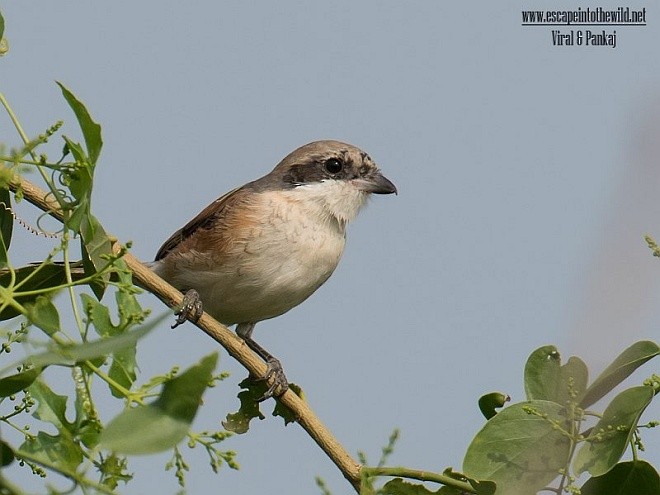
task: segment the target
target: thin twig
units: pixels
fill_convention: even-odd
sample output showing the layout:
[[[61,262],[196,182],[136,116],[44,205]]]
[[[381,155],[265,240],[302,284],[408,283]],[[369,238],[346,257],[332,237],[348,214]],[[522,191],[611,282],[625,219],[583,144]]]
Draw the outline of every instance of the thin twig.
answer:
[[[293,412],[297,421],[334,463],[355,489],[359,490],[361,466],[355,461],[304,401],[289,389],[278,399]],[[221,345],[254,376],[264,376],[267,370],[266,364],[248,348],[246,344],[230,330],[205,313],[195,324],[195,325]],[[171,308],[180,305],[183,294],[159,277],[130,253],[125,253],[123,258],[139,285],[153,294]],[[21,189],[25,199],[62,222],[62,212],[57,202],[45,191],[19,176],[15,176],[9,187],[14,191]],[[113,252],[118,253],[122,246],[118,241],[113,241]]]

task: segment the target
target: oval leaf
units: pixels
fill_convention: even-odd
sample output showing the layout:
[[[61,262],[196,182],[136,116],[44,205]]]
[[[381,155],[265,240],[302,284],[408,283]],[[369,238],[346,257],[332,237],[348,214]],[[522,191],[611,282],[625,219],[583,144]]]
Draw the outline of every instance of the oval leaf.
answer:
[[[647,386],[639,386],[625,390],[616,396],[605,410],[602,417],[593,429],[591,434],[577,454],[573,466],[577,475],[587,471],[593,476],[600,476],[606,473],[617,464],[627,447],[633,432],[642,413],[652,400],[654,393],[653,387]]]
[[[92,119],[84,104],[69,90],[61,83],[57,82],[61,89],[63,96],[73,111],[79,123],[87,149],[88,155],[92,164],[96,164],[103,143],[101,135],[101,126]]]
[[[556,401],[557,391],[560,384],[560,354],[555,346],[549,345],[540,348],[536,350],[531,354],[526,363],[524,373],[524,382],[526,395],[528,400],[533,400],[535,399]]]
[[[171,416],[190,424],[194,418],[201,401],[202,396],[211,381],[213,371],[217,363],[218,354],[214,353],[205,357],[197,364],[189,368],[182,374],[165,383],[160,396],[154,404]]]
[[[177,445],[187,434],[200,404],[203,393],[209,385],[219,355],[215,353],[204,358],[197,364],[189,368],[182,374],[165,383],[159,398],[152,404],[125,410],[112,420],[103,431],[100,438],[100,444],[105,448],[125,454],[147,454],[167,450]]]
[[[566,405],[570,402],[574,403],[579,403],[584,395],[588,382],[588,369],[585,363],[579,357],[571,356],[565,365],[561,366],[560,373],[560,384],[557,393],[556,402],[562,405]]]
[[[173,417],[160,408],[152,405],[148,405],[126,410],[113,419],[102,432],[100,439],[101,446],[116,452],[135,455],[156,453],[172,448],[184,439],[190,427],[189,423]]]
[[[630,461],[617,464],[613,469],[603,475],[589,479],[581,488],[581,495],[656,495],[660,493],[660,477],[654,468],[648,463],[644,461]]]
[[[647,361],[660,354],[660,346],[654,342],[650,341],[641,341],[634,344],[620,354],[601,374],[587,390],[580,404],[585,409],[596,402],[612,390],[639,367]]]
[[[41,295],[37,297],[36,301],[25,305],[28,319],[36,326],[44,331],[47,335],[51,336],[60,330],[60,325],[59,314],[57,309],[51,301],[49,297]]]
[[[564,466],[570,449],[570,441],[556,426],[566,427],[565,409],[551,401],[534,400],[528,402],[514,404],[504,409],[487,422],[480,432],[476,435],[468,449],[463,464],[463,470],[466,475],[481,480],[490,480],[496,482],[499,490],[506,493],[534,494],[558,475],[558,470]]]

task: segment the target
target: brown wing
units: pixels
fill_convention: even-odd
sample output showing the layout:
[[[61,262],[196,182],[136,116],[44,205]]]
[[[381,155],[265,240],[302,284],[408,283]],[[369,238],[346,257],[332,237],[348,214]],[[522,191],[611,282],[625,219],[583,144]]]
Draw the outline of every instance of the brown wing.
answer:
[[[183,227],[174,233],[160,248],[155,257],[155,261],[162,259],[182,242],[193,235],[197,231],[208,227],[227,206],[229,204],[233,202],[232,199],[235,195],[243,187],[239,187],[225,194],[214,201]]]

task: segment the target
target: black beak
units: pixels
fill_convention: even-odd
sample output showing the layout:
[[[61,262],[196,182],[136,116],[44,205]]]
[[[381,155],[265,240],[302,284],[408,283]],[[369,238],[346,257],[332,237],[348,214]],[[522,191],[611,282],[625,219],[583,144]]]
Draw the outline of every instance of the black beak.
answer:
[[[397,188],[392,182],[379,172],[374,173],[374,174],[364,178],[358,179],[355,181],[360,189],[366,192],[376,194],[390,194],[394,193],[397,194]]]

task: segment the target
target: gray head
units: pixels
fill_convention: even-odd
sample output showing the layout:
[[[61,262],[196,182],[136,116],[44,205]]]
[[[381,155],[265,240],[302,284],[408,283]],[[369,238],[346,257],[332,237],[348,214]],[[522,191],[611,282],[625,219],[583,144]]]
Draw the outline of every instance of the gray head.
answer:
[[[285,157],[275,168],[270,175],[277,176],[285,186],[290,188],[317,183],[335,181],[349,181],[358,189],[367,193],[388,194],[397,192],[395,185],[381,174],[377,166],[367,153],[352,145],[334,140],[325,140],[309,143],[295,150]]]
[[[254,190],[282,190],[293,200],[305,200],[308,204],[319,206],[324,213],[333,216],[342,224],[354,218],[365,203],[370,194],[385,194],[398,193],[395,185],[382,174],[375,163],[367,153],[352,145],[333,140],[311,142],[295,150],[288,155],[267,175],[249,185]]]

